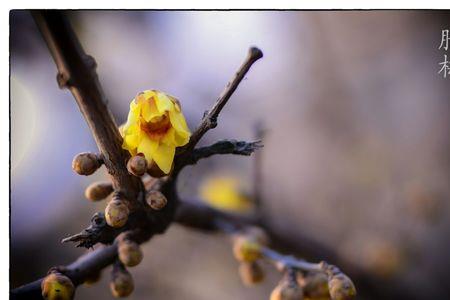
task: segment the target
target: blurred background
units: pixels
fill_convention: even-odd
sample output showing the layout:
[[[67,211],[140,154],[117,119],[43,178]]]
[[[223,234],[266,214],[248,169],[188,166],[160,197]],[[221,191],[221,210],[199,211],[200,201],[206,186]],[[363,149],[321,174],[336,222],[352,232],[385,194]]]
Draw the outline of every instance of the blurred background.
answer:
[[[266,129],[262,159],[261,194],[273,227],[301,246],[311,241],[334,254],[344,272],[372,277],[390,285],[379,284],[369,289],[355,277],[355,283],[363,299],[380,299],[377,292],[394,287],[412,299],[445,299],[450,297],[448,282],[450,274],[450,108],[450,78],[437,73],[447,51],[439,50],[442,29],[450,29],[450,13],[434,11],[182,11],[73,11],[68,14],[83,46],[97,61],[99,76],[117,123],[125,122],[130,101],[141,90],[156,88],[180,98],[190,128],[195,129],[205,109],[209,108],[242,61],[249,46],[256,45],[264,51],[264,58],[254,65],[219,118],[219,126],[205,137],[204,144],[225,138],[251,140],[255,135],[255,124],[260,121]],[[89,178],[78,176],[71,170],[72,157],[81,151],[97,151],[95,143],[70,93],[57,87],[55,65],[28,11],[12,11],[10,15],[11,131],[11,288],[43,276],[50,266],[70,263],[85,251],[68,244],[60,244],[61,239],[86,227],[93,213],[104,209],[106,203],[91,203],[84,198],[84,189],[90,182],[107,178],[104,169]],[[228,238],[221,235],[207,235],[174,225],[163,235],[144,245],[144,262],[130,270],[135,279],[135,291],[130,299],[267,299],[280,277],[272,268],[266,267],[267,277],[264,283],[253,288],[244,287],[240,281]],[[196,196],[201,182],[212,176],[230,173],[251,189],[254,158],[223,156],[206,160],[184,171],[179,181],[181,196]],[[101,282],[91,287],[81,286],[77,291],[78,299],[111,299],[108,284],[110,270],[104,270]],[[315,261],[323,259],[320,248],[307,253]]]

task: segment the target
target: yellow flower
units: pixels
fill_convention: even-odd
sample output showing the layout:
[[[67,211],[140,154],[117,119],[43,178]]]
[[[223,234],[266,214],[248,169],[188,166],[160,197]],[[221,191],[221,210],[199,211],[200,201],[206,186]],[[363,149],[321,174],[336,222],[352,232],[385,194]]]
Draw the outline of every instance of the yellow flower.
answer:
[[[218,209],[231,211],[234,212],[245,212],[252,208],[252,201],[241,192],[238,180],[232,177],[215,177],[207,180],[201,185],[200,192],[201,198],[210,205]]]
[[[137,95],[131,102],[127,121],[121,130],[123,138],[123,148],[129,151],[132,156],[142,152],[150,165],[153,160],[159,168],[167,175],[170,171],[172,166],[175,153],[175,148],[187,144],[191,134],[181,110],[180,105],[177,99],[162,92],[155,90],[147,90]]]

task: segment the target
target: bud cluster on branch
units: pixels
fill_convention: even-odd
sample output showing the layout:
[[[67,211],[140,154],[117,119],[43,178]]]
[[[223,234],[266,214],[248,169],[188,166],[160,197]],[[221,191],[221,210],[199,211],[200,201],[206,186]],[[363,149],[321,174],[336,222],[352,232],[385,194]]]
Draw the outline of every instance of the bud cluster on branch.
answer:
[[[258,264],[258,260],[265,259],[271,262],[283,275],[282,279],[272,292],[270,300],[291,300],[316,299],[324,300],[328,299],[335,300],[347,300],[354,299],[356,292],[354,285],[350,278],[343,273],[336,267],[323,262],[316,264],[297,259],[291,256],[284,256],[271,249],[268,247],[269,241],[267,234],[259,227],[251,226],[238,229],[232,236],[234,257],[240,262],[239,273],[244,284],[251,285],[262,281],[264,277],[262,267]],[[233,224],[226,225],[226,232],[230,233],[230,228],[234,228]]]

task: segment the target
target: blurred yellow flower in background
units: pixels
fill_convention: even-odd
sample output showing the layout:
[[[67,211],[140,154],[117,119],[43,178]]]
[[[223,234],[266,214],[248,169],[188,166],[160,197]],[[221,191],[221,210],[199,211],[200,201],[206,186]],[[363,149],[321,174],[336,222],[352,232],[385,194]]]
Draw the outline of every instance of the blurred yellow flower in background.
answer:
[[[131,102],[127,122],[120,131],[123,137],[123,143],[122,148],[128,150],[132,156],[139,153],[143,153],[149,164],[154,161],[159,168],[167,175],[170,171],[172,166],[175,153],[175,148],[187,144],[191,134],[177,99],[160,91],[154,90],[147,90],[140,93]]]
[[[253,208],[252,200],[242,192],[238,179],[230,176],[218,176],[209,178],[203,182],[200,188],[200,195],[201,199],[213,207],[222,210],[233,212],[247,212]]]

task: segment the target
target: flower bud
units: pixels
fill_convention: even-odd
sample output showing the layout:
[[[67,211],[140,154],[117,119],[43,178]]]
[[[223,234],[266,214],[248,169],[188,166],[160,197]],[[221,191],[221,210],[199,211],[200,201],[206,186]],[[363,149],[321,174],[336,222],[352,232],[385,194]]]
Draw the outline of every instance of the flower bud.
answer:
[[[268,245],[269,243],[269,238],[267,234],[262,228],[255,226],[250,226],[246,228],[244,232],[246,236],[252,239],[257,243],[261,244],[262,245]]]
[[[118,244],[124,242],[130,241],[130,231],[124,231],[122,232],[118,235],[116,236],[115,240]]]
[[[329,291],[330,295],[333,300],[349,300],[354,299],[356,295],[356,291],[355,287],[353,283],[349,277],[342,273],[339,273],[335,275],[329,276],[328,281]]]
[[[233,252],[235,257],[238,261],[245,262],[253,262],[262,257],[261,248],[262,247],[258,244],[243,236],[238,236],[240,237],[235,238],[233,246]]]
[[[133,279],[131,275],[123,266],[115,264],[113,267],[112,278],[110,283],[110,287],[112,295],[117,298],[130,296],[129,295],[133,292],[134,288],[134,284]]]
[[[109,202],[105,210],[105,215],[106,221],[108,225],[115,228],[119,228],[125,225],[128,219],[129,211],[129,210],[126,204],[122,201],[117,199],[113,199],[113,200]]]
[[[143,254],[141,249],[139,245],[135,242],[126,240],[123,240],[119,242],[118,249],[118,253],[119,259],[125,266],[132,267],[137,265],[141,262],[143,258]]]
[[[312,299],[325,299],[329,298],[328,278],[326,274],[321,272],[316,272],[314,273],[310,273],[303,277],[300,273],[297,277],[298,284],[302,287],[305,297]]]
[[[128,162],[127,165],[128,172],[138,177],[144,175],[147,170],[147,161],[143,155],[138,155],[131,157]]]
[[[161,192],[154,190],[147,193],[146,200],[147,204],[153,209],[156,210],[160,210],[166,206],[167,202],[167,198]]]
[[[111,183],[109,182],[105,182],[101,181],[103,182],[95,182],[88,186],[85,191],[85,197],[89,200],[93,201],[97,201],[102,200],[109,196],[113,191],[113,188]]]
[[[101,165],[101,160],[97,154],[86,152],[79,154],[75,156],[72,162],[72,169],[77,173],[80,175],[90,175],[94,173]]]
[[[282,280],[278,285],[272,292],[270,298],[270,300],[302,300],[303,298],[303,292],[300,286],[297,285],[296,282],[290,282],[286,280]]]
[[[261,267],[257,262],[247,263],[249,262],[242,262],[239,266],[239,274],[242,281],[246,286],[251,286],[262,281],[264,278],[264,272]]]
[[[100,271],[91,274],[85,278],[84,283],[86,286],[90,286],[98,282],[101,278],[101,273]]]
[[[147,173],[152,177],[156,178],[160,178],[169,175],[167,174],[165,174],[153,160],[152,162],[150,162],[148,166]],[[173,165],[174,165],[173,163],[170,171],[169,174],[171,173],[173,169]]]
[[[58,272],[52,272],[44,278],[41,284],[42,297],[47,300],[68,300],[73,299],[75,288],[71,280],[66,276]]]

